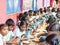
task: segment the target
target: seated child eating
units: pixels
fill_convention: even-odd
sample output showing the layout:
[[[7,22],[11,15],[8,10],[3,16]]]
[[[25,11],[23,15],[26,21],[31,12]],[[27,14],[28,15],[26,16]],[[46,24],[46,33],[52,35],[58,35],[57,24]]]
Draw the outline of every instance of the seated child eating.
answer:
[[[54,24],[50,25],[48,32],[48,34],[46,39],[46,43],[50,45],[58,45],[60,42],[60,34],[59,36],[60,30],[60,24],[58,23],[52,23]]]
[[[14,30],[15,37],[16,36],[18,38],[20,38],[20,45],[23,45],[22,41],[26,40],[28,39],[24,37],[24,36],[26,32],[26,22],[25,21],[21,21],[19,25],[15,27],[17,28]]]
[[[7,35],[8,31],[8,26],[4,24],[0,24],[0,45],[6,45],[6,40],[5,42],[4,36]]]
[[[16,38],[13,32],[12,31],[14,27],[14,21],[12,19],[8,19],[6,22],[6,24],[8,27],[8,34],[5,36],[4,37],[7,43],[7,45],[9,44],[11,45],[15,44],[14,45],[18,43],[15,41],[15,37]]]

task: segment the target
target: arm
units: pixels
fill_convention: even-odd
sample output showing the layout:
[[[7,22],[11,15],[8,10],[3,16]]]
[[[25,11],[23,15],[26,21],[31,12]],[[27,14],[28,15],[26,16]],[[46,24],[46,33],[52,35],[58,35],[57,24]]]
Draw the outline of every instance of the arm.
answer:
[[[22,41],[27,40],[29,39],[22,37],[21,39]]]
[[[20,39],[21,38],[17,38],[15,37],[13,38],[8,41],[7,40],[7,44],[15,44],[19,43]]]

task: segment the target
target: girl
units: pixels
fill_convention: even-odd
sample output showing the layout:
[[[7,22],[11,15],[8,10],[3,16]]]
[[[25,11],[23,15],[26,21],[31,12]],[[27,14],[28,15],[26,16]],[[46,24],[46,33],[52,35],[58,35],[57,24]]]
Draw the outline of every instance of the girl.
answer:
[[[14,31],[15,36],[18,38],[20,38],[20,45],[23,45],[22,41],[25,40],[26,40],[28,39],[23,36],[26,34],[26,25],[25,21],[21,21],[21,22],[16,28]]]

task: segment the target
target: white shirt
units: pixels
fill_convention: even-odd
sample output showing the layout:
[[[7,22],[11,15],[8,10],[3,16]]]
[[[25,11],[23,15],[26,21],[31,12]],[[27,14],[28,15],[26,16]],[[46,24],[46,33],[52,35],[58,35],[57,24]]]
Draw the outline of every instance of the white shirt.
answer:
[[[0,33],[0,45],[3,45],[3,41],[6,41],[2,38],[4,38]]]
[[[8,41],[13,37],[14,37],[14,33],[12,31],[8,31],[8,34],[5,36],[4,37],[5,40]]]
[[[16,36],[21,38],[22,35],[26,33],[25,31],[21,31],[18,27],[18,26],[15,27],[17,28],[13,31],[15,35]]]
[[[32,17],[28,20],[31,21],[37,16],[30,16]]]
[[[54,12],[52,12],[52,16],[53,14],[55,18],[56,17],[56,13]]]
[[[60,20],[59,23],[60,25]]]
[[[38,15],[34,18],[38,19],[40,17]]]

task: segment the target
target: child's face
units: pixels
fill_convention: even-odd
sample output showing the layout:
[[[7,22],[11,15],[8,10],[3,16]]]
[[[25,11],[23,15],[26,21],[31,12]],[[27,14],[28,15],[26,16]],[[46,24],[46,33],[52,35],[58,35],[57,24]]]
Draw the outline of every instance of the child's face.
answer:
[[[14,26],[9,26],[8,28],[9,30],[13,30],[14,28]]]
[[[29,15],[27,17],[29,20]]]
[[[32,12],[32,17],[34,13],[35,12]]]
[[[40,12],[37,12],[37,15],[40,15]]]
[[[20,27],[22,31],[26,30],[26,25],[24,25],[20,26]]]
[[[8,27],[7,26],[5,27],[2,29],[1,28],[1,32],[3,36],[7,35],[8,31]]]

